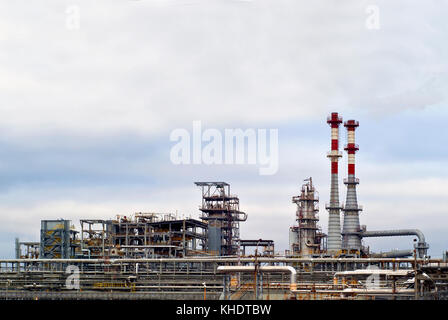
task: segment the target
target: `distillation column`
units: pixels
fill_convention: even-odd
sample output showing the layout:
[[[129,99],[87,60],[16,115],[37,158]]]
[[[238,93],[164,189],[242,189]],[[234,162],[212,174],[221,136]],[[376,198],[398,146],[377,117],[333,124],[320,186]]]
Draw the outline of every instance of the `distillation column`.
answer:
[[[297,230],[297,242],[293,244],[293,248],[292,254],[298,253],[301,256],[310,256],[314,254],[318,254],[321,252],[322,244],[322,240],[325,236],[321,231],[317,224],[318,219],[317,214],[319,209],[318,204],[319,199],[317,192],[314,187],[311,178],[304,180],[307,182],[302,185],[301,194],[292,198],[292,202],[297,205],[296,220],[298,225],[291,228]]]
[[[344,216],[342,236],[343,237],[342,244],[342,249],[349,251],[361,251],[361,240],[360,233],[361,231],[359,219],[359,212],[362,210],[357,202],[356,185],[359,184],[359,180],[355,176],[355,154],[359,149],[358,145],[355,144],[355,129],[359,126],[359,122],[354,120],[349,120],[344,123],[344,125],[347,129],[347,144],[344,149],[347,151],[348,157],[348,178],[344,179],[344,183],[347,187],[346,201],[344,209]]]
[[[341,206],[339,202],[338,181],[338,164],[339,158],[343,156],[339,151],[339,126],[342,122],[342,119],[337,112],[333,112],[327,119],[327,123],[331,126],[331,150],[327,155],[331,162],[331,184],[330,203],[325,206],[329,213],[329,214],[327,249],[330,254],[335,254],[341,250],[341,235],[340,216]]]

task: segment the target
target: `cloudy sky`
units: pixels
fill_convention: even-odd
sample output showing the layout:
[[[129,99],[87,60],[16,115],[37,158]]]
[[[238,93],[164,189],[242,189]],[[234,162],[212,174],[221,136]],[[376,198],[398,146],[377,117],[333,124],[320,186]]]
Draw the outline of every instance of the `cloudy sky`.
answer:
[[[241,227],[242,238],[274,239],[278,250],[288,249],[288,227],[294,223],[295,208],[291,201],[305,178],[312,176],[320,195],[320,224],[326,233],[328,214],[323,207],[329,199],[329,162],[325,154],[330,148],[330,130],[325,121],[329,112],[338,111],[346,119],[358,119],[357,141],[361,150],[357,153],[358,198],[364,209],[359,220],[370,230],[406,228],[421,228],[430,244],[430,256],[440,256],[448,247],[448,204],[447,121],[448,57],[446,12],[448,4],[438,1],[318,1],[306,2],[279,0],[56,0],[39,1],[16,0],[0,2],[0,258],[14,257],[14,238],[38,242],[41,219],[70,218],[78,227],[80,218],[110,218],[135,212],[172,212],[197,218],[200,192],[193,181],[226,181],[240,197],[241,209],[250,216]],[[201,120],[203,128],[279,129],[279,170],[275,175],[261,176],[255,165],[174,165],[170,160],[170,133],[178,127],[191,131],[193,120]],[[372,250],[409,249],[412,237],[365,240]],[[345,175],[346,159],[344,155],[340,172]],[[341,201],[345,195],[345,187],[341,184]]]

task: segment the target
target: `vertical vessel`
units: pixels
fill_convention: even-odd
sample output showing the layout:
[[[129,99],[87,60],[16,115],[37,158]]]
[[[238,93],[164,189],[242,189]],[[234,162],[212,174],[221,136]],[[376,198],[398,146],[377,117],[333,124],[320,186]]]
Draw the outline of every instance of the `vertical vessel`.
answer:
[[[305,179],[306,183],[302,185],[300,196],[294,196],[291,201],[297,205],[296,217],[297,225],[290,229],[290,240],[292,237],[294,241],[291,246],[292,250],[292,254],[298,254],[301,256],[311,256],[316,254],[320,254],[323,250],[325,245],[322,241],[325,237],[320,228],[317,224],[318,218],[317,214],[319,210],[318,204],[319,198],[312,182],[311,176],[309,179]]]

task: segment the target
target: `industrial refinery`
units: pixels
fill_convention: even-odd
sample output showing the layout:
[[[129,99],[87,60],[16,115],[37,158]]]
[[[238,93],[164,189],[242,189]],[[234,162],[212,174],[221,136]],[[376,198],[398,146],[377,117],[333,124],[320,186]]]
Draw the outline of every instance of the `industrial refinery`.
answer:
[[[291,217],[295,217],[295,222],[283,235],[290,238],[288,250],[277,251],[274,239],[246,239],[240,231],[240,223],[250,224],[251,213],[244,212],[244,203],[233,191],[235,186],[223,181],[198,181],[191,185],[198,190],[199,218],[181,217],[176,213],[138,212],[128,216],[120,215],[95,219],[81,219],[79,230],[67,219],[41,221],[39,242],[27,242],[15,241],[15,259],[0,259],[0,299],[103,300],[119,299],[134,300],[150,299],[241,300],[446,300],[448,296],[448,265],[445,252],[440,260],[428,256],[428,245],[422,230],[385,225],[383,230],[371,230],[361,223],[363,208],[358,202],[355,154],[360,150],[354,135],[360,124],[355,120],[345,120],[335,111],[326,118],[330,129],[330,150],[327,154],[330,164],[329,176],[330,194],[325,196],[325,207],[328,212],[328,230],[322,230],[319,223],[319,194],[310,172],[308,176],[291,178],[303,182],[296,195],[291,195]],[[365,242],[374,237],[409,237],[409,249],[384,252],[371,252]],[[346,176],[342,179],[344,188],[340,188],[339,163],[344,156],[340,142],[340,126],[346,129],[347,144],[343,147],[347,161]]]

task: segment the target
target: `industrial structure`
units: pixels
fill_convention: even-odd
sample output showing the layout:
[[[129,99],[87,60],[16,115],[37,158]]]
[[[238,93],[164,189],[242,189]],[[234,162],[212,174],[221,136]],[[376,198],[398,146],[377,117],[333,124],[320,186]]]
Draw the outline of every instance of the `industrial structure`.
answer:
[[[338,161],[342,155],[339,151],[339,126],[342,122],[342,119],[336,111],[327,118],[327,122],[331,128],[331,150],[327,155],[331,162],[331,177],[330,200],[329,204],[326,205],[326,209],[329,211],[328,234],[328,252],[332,254],[338,253],[341,249],[341,237],[340,214],[341,208],[339,201]]]
[[[196,182],[195,184],[202,187],[201,220],[190,218],[180,218],[174,213],[147,213],[139,212],[129,216],[123,216],[117,215],[115,219],[80,219],[81,232],[76,231],[69,220],[42,220],[40,247],[38,253],[30,243],[21,243],[27,246],[27,257],[38,257],[46,259],[58,258],[63,259],[144,258],[163,258],[169,257],[240,255],[240,244],[239,223],[247,220],[247,214],[239,210],[239,197],[230,193],[230,184],[223,182]],[[266,253],[273,254],[273,240],[261,240],[259,244],[264,245]],[[252,239],[244,243],[244,248],[253,244]],[[16,251],[20,249],[17,243]],[[19,252],[16,257],[22,256]]]
[[[201,221],[189,218],[179,219],[173,214],[167,213],[140,213],[134,213],[133,217],[119,216],[113,220],[80,220],[81,230],[80,249],[77,253],[77,258],[102,258],[106,257],[115,258],[121,257],[134,258],[165,257],[183,257],[205,253],[206,241],[206,224]]]
[[[323,233],[319,225],[319,196],[311,177],[306,179],[298,195],[291,197],[295,208],[295,223],[289,229],[289,250],[276,253],[273,239],[241,239],[240,223],[247,220],[248,215],[240,209],[239,197],[231,193],[229,184],[225,182],[194,182],[201,190],[200,219],[179,216],[173,213],[139,212],[129,216],[118,215],[112,219],[80,219],[81,231],[76,231],[70,220],[41,220],[40,242],[21,242],[16,238],[16,259],[0,259],[0,299],[265,299],[448,299],[448,265],[446,251],[443,259],[432,259],[427,255],[428,245],[422,232],[417,229],[397,229],[370,231],[359,223],[362,207],[358,204],[356,188],[360,182],[355,173],[355,155],[359,148],[355,141],[355,130],[360,126],[357,120],[344,121],[347,132],[347,176],[343,181],[346,186],[346,203],[339,202],[339,159],[343,156],[339,149],[339,128],[344,119],[335,111],[326,119],[331,129],[331,150],[327,155],[331,164],[330,198],[325,207],[328,211],[328,234]],[[363,245],[364,238],[410,236],[416,237],[414,248],[374,253]],[[74,282],[67,281],[74,269],[80,277]],[[256,247],[254,254],[245,252],[247,247]],[[343,212],[343,221],[341,230],[341,212]]]
[[[20,242],[18,237],[15,240],[15,258],[18,259],[35,259],[39,258],[40,246],[40,242]]]
[[[80,220],[81,228],[81,251],[78,255],[79,258],[123,257],[136,258],[161,257],[176,257],[196,255],[205,250],[206,231],[206,224],[198,220],[189,218],[179,219],[172,213],[146,213],[138,212],[132,217],[118,216],[113,220]]]
[[[355,154],[359,149],[358,145],[355,144],[355,129],[359,126],[359,122],[354,120],[349,120],[344,123],[344,125],[347,129],[347,140],[348,142],[344,149],[347,151],[348,157],[348,162],[347,171],[348,175],[347,179],[344,179],[344,183],[347,187],[346,200],[345,205],[343,209],[344,215],[342,234],[342,248],[349,253],[361,254],[361,245],[359,213],[362,209],[358,204],[356,190],[356,185],[360,182],[355,176]]]
[[[202,212],[201,219],[207,222],[208,226],[207,250],[217,255],[235,255],[239,253],[240,243],[239,223],[247,220],[247,215],[239,209],[239,197],[230,193],[230,184],[223,182],[195,182],[196,185],[201,187],[202,191],[202,204],[199,210]]]
[[[56,258],[63,259],[75,258],[75,253],[80,244],[76,238],[77,233],[72,226],[70,220],[41,220],[41,236],[39,257],[46,259],[52,259]]]
[[[318,204],[319,198],[312,182],[311,176],[302,186],[300,195],[292,197],[292,202],[297,205],[296,217],[297,225],[290,227],[290,255],[311,256],[320,255],[326,251],[326,235],[322,233],[321,229],[317,224],[318,218],[317,214],[319,210]]]

